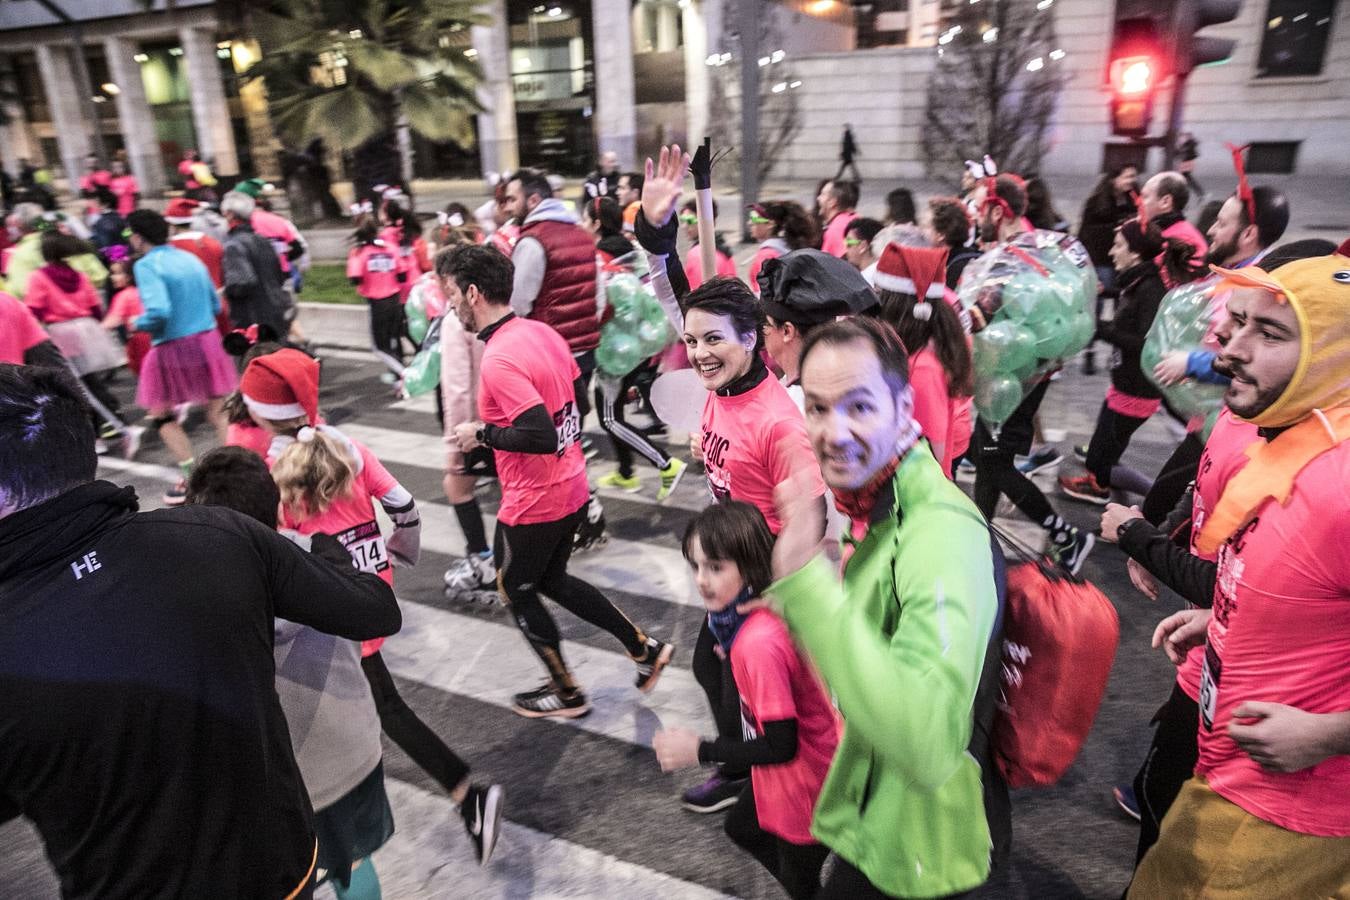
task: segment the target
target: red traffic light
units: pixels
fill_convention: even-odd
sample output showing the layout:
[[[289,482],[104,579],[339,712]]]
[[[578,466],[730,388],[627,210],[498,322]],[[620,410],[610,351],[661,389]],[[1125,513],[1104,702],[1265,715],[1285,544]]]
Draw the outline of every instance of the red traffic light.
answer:
[[[1155,88],[1155,66],[1153,60],[1145,55],[1112,60],[1111,64],[1110,81],[1112,91],[1120,96],[1137,97],[1149,94]]]

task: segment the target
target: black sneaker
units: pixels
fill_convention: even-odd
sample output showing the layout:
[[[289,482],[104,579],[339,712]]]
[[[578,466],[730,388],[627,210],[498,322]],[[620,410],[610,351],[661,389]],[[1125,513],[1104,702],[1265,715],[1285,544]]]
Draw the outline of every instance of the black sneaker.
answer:
[[[683,807],[695,813],[706,814],[715,813],[731,806],[737,801],[747,782],[747,779],[729,779],[718,772],[702,783],[685,791],[681,797]]]
[[[582,552],[603,546],[607,541],[605,520],[602,508],[596,515],[599,504],[598,499],[592,497],[587,511],[587,515],[580,524],[574,536],[574,552]]]
[[[646,654],[641,660],[637,660],[637,668],[638,672],[635,685],[642,693],[648,693],[653,690],[664,669],[672,657],[674,646],[649,637],[646,643]]]
[[[537,689],[515,695],[513,705],[514,711],[523,716],[533,718],[555,717],[564,718],[579,718],[589,714],[591,708],[585,694],[579,689],[565,695],[549,681]]]
[[[1062,455],[1055,446],[1046,446],[1034,451],[1029,455],[1016,463],[1017,470],[1028,477],[1058,465],[1062,460]]]
[[[469,837],[473,843],[480,866],[486,865],[492,856],[498,838],[504,800],[504,790],[499,784],[486,786],[474,784],[469,786],[460,810]]]
[[[1095,544],[1095,535],[1071,526],[1067,530],[1055,535],[1049,550],[1050,556],[1057,564],[1071,575],[1077,576],[1084,562]]]

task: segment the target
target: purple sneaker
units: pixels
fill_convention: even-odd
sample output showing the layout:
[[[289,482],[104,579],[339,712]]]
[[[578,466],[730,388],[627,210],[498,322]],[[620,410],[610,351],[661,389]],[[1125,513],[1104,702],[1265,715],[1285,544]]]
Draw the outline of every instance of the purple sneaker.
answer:
[[[682,796],[682,805],[687,809],[694,812],[704,814],[717,812],[727,808],[735,803],[747,783],[747,779],[728,779],[719,773],[715,773],[703,783],[685,791]]]

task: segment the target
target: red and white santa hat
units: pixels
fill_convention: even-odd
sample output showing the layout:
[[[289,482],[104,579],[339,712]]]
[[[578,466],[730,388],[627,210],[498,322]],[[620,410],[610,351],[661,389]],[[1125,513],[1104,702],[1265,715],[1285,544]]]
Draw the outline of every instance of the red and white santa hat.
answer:
[[[945,268],[949,252],[947,247],[934,248],[906,246],[889,242],[880,257],[874,279],[876,289],[912,295],[919,299],[914,311],[915,318],[926,321],[931,315],[931,309],[926,301],[943,299],[945,290]]]
[[[262,418],[272,421],[285,421],[304,417],[311,427],[318,422],[319,362],[299,350],[287,348],[254,359],[247,366],[241,380],[240,391],[247,408]]]
[[[188,198],[175,198],[167,204],[163,214],[166,221],[172,224],[190,224],[194,213],[200,204],[196,201]]]

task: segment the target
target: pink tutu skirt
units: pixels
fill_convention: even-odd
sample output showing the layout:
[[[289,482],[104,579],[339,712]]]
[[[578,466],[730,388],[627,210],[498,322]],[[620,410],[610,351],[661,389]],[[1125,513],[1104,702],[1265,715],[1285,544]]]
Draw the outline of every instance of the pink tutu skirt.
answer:
[[[219,332],[212,330],[169,341],[152,347],[142,363],[136,398],[137,404],[147,410],[166,410],[183,403],[199,403],[225,396],[235,389],[238,379],[234,364],[222,347]]]

